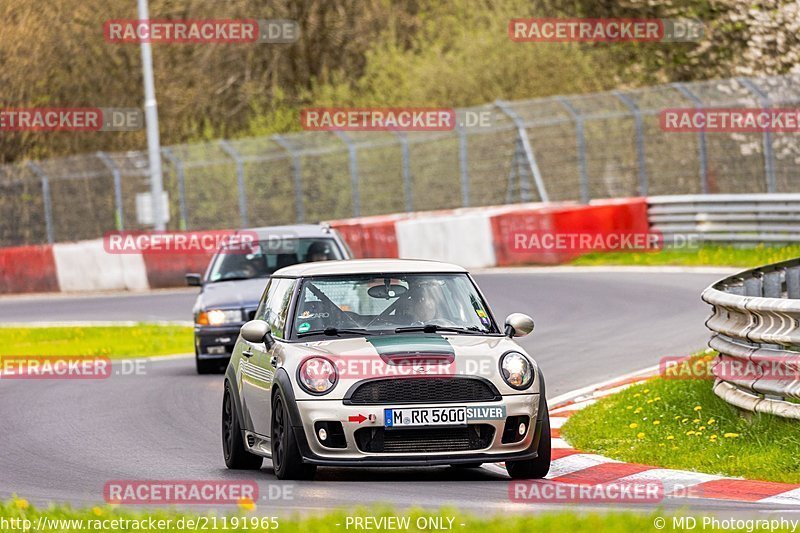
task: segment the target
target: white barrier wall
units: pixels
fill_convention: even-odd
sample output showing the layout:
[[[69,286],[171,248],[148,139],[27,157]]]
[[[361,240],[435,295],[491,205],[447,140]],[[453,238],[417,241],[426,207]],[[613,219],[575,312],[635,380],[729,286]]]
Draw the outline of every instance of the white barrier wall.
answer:
[[[66,292],[77,291],[126,290],[148,290],[149,286],[144,259],[140,254],[109,254],[104,249],[102,239],[73,243],[52,245],[60,291]]]
[[[486,211],[476,213],[463,213],[441,216],[416,218],[398,221],[395,225],[399,258],[435,260],[454,263],[467,268],[482,268],[496,265],[493,242],[494,242],[489,216]]]

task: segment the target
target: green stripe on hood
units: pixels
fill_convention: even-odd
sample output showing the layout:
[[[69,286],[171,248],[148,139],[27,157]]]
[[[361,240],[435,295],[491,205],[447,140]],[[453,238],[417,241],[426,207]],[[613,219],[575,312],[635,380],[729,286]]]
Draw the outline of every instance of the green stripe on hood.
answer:
[[[435,334],[414,335],[404,334],[368,337],[365,339],[375,348],[379,355],[393,356],[394,355],[431,355],[454,356],[455,350],[449,341],[441,335]]]

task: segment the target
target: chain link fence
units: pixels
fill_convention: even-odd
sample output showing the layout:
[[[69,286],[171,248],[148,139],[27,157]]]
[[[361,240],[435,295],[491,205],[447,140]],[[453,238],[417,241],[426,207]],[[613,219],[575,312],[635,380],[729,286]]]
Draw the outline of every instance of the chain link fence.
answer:
[[[487,113],[492,117],[484,127],[461,127],[445,132],[311,132],[163,147],[164,185],[168,200],[170,229],[214,229],[297,223],[378,214],[539,201],[556,201],[648,195],[784,192],[799,192],[800,140],[797,133],[675,133],[662,130],[658,113],[668,108],[774,108],[794,106],[800,102],[800,75],[764,78],[743,78],[658,86],[644,89],[495,103],[468,109],[476,114]],[[95,238],[110,230],[148,229],[137,212],[149,192],[148,165],[145,151],[121,153],[97,153],[0,167],[0,246],[7,246]]]

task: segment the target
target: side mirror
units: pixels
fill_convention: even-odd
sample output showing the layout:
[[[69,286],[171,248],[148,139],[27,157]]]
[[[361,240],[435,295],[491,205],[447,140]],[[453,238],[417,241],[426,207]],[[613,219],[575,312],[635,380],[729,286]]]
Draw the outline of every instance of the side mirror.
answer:
[[[530,316],[520,313],[512,313],[505,319],[505,334],[511,338],[516,337],[522,337],[531,333],[534,328],[534,321]]]
[[[185,279],[188,286],[202,286],[202,278],[201,274],[195,273],[185,273]]]
[[[241,329],[241,336],[247,341],[253,343],[260,343],[269,342],[267,338],[269,335],[270,328],[268,323],[262,320],[251,320],[243,325]]]

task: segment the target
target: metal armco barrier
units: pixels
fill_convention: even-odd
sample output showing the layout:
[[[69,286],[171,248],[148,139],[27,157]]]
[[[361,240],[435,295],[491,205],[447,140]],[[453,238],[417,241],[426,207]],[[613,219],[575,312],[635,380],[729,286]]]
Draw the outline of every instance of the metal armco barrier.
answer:
[[[690,234],[697,235],[701,241],[725,243],[765,243],[800,242],[800,194],[741,194],[657,196],[648,198],[648,217],[653,230],[661,233],[666,237]]]
[[[714,308],[706,324],[713,334],[708,346],[719,352],[715,374],[714,392],[728,403],[745,410],[765,413],[800,420],[800,285],[800,258],[754,269],[723,279],[702,292],[702,299]],[[730,372],[721,376],[717,369],[724,362],[729,368],[746,366],[755,370],[737,374]]]

